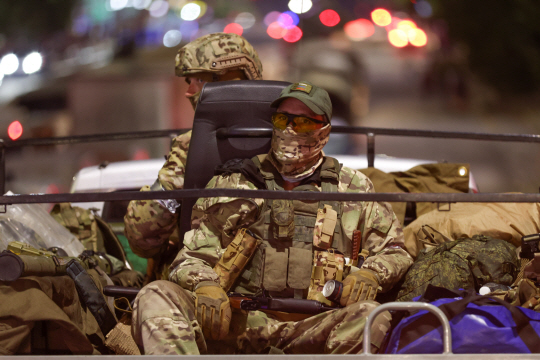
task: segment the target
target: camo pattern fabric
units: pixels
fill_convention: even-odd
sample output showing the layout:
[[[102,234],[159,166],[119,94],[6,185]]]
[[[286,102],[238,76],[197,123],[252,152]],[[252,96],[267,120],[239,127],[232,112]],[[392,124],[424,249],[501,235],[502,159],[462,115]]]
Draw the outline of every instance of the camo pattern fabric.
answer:
[[[308,299],[316,300],[321,299],[317,294],[322,292],[324,286],[327,281],[332,280],[342,281],[345,262],[344,261],[344,255],[336,253],[332,251],[314,251],[313,264],[314,269],[318,269],[312,275],[308,296]]]
[[[510,286],[514,281],[519,265],[516,253],[516,248],[511,244],[503,240],[481,235],[476,235],[471,238],[464,238],[441,244],[427,252],[421,252],[414,264],[406,275],[396,301],[410,301],[415,297],[423,294],[429,284],[453,290],[474,288],[478,291],[481,285],[491,282]]]
[[[238,55],[246,55],[252,62],[253,66],[252,68],[242,63],[239,65],[238,69],[242,69],[246,74],[247,78],[253,80],[258,80],[262,79],[262,65],[256,51],[246,39],[236,34],[230,33],[213,33],[199,38],[189,43],[180,49],[176,57],[176,75],[183,77],[201,72],[206,72],[223,73],[230,70],[234,70],[235,67],[217,70],[213,64],[219,57]]]
[[[152,200],[134,200],[129,203],[126,214],[124,218],[125,228],[125,234],[134,253],[141,257],[148,258],[152,257],[158,254],[166,248],[169,239],[177,227],[178,213],[174,214],[165,208],[156,201]],[[184,185],[184,177],[188,150],[191,138],[191,130],[174,138],[172,143],[171,150],[167,157],[166,161],[158,174],[159,181],[164,190],[182,189]],[[144,186],[140,191],[150,191],[150,186]]]
[[[313,173],[318,166],[322,163],[323,157],[321,153],[323,148],[328,142],[331,129],[331,125],[329,124],[320,129],[304,133],[298,133],[289,126],[284,130],[273,127],[273,134],[271,143],[272,153],[269,159],[279,172],[288,178],[299,179],[303,178]]]
[[[216,275],[213,269],[238,229],[248,226],[258,220],[264,199],[253,199],[221,197],[217,198],[200,198],[193,208],[196,213],[205,214],[197,220],[199,226],[185,234],[184,247],[179,253],[171,266],[170,280],[189,290],[193,289],[200,281],[215,281]],[[352,243],[353,231],[360,230],[362,234],[362,248],[368,250],[370,254],[362,266],[377,273],[381,281],[382,292],[388,291],[395,283],[401,279],[414,260],[403,248],[403,231],[389,203],[365,202],[342,202],[342,218],[343,236]],[[367,177],[358,171],[343,167],[339,175],[338,191],[351,193],[374,192],[373,185]],[[228,175],[215,176],[206,187],[210,188],[256,189],[255,185],[250,182],[240,173]],[[321,191],[320,185],[313,183],[317,188]]]
[[[271,348],[276,348],[287,354],[357,354],[362,352],[363,331],[367,315],[379,304],[373,301],[362,301],[343,308],[316,315],[300,321],[283,321],[273,314],[256,311],[247,312],[238,310],[234,310],[229,335],[224,341],[206,341],[201,328],[196,319],[194,294],[169,281],[160,280],[147,285],[136,297],[133,310],[132,334],[142,353],[149,355],[185,355],[229,353],[257,354],[267,352]],[[375,319],[371,329],[372,353],[377,352],[389,327],[391,318],[389,312],[384,312]]]

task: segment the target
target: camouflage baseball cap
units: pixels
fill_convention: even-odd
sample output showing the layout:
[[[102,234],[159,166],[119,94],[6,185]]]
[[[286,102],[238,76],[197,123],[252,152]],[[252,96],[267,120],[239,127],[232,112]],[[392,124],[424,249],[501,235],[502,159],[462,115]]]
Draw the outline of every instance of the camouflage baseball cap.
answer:
[[[314,112],[319,115],[326,115],[327,119],[330,121],[332,117],[332,104],[329,95],[326,90],[311,83],[306,81],[302,81],[290,85],[283,89],[279,97],[271,103],[271,107],[278,107],[281,102],[286,98],[295,98],[301,101]]]
[[[243,37],[233,33],[213,33],[201,37],[187,44],[180,49],[176,57],[176,64],[175,69],[176,75],[182,77],[193,74],[204,72],[208,72],[221,75],[231,70],[242,70],[248,79],[253,80],[262,80],[262,66],[257,53],[248,41]]]

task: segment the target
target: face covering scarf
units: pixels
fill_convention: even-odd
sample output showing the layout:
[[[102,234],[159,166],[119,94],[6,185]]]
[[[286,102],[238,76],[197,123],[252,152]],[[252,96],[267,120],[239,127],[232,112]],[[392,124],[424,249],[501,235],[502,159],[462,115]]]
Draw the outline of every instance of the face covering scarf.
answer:
[[[322,152],[322,148],[328,143],[331,126],[329,124],[320,129],[303,133],[297,133],[290,126],[283,130],[275,128],[273,130],[270,161],[283,176],[287,180],[299,180],[312,174],[315,170],[323,161]]]

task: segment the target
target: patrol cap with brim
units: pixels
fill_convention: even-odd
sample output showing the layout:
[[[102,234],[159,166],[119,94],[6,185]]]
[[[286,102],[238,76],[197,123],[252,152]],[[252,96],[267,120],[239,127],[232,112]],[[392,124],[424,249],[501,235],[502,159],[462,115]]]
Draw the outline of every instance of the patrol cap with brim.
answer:
[[[271,107],[278,107],[283,100],[287,98],[295,98],[301,101],[314,112],[319,115],[325,115],[329,121],[332,117],[332,106],[330,98],[326,90],[306,81],[296,83],[292,84],[283,89],[279,97],[271,103]]]

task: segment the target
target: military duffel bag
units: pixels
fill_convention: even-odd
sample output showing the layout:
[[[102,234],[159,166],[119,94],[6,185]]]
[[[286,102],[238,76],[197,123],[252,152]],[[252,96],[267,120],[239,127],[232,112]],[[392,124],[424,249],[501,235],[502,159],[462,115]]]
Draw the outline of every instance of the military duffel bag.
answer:
[[[405,276],[404,281],[399,291],[396,301],[411,301],[414,297],[422,295],[429,284],[452,290],[473,288],[477,291],[485,284],[490,282],[505,285],[512,285],[519,267],[515,246],[505,241],[482,235],[476,235],[471,238],[464,238],[440,244],[429,251],[425,249],[421,251],[418,257]]]

